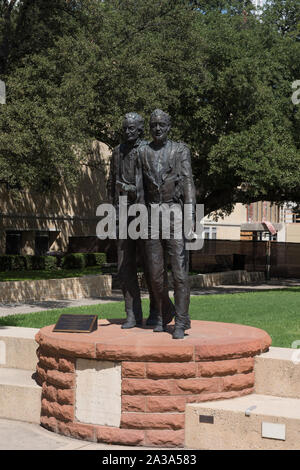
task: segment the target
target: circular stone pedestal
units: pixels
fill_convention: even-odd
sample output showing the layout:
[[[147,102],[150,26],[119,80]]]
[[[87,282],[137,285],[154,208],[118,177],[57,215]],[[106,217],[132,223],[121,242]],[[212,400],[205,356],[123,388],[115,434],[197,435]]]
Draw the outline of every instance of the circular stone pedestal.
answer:
[[[171,334],[174,326],[168,325],[168,332],[154,333],[150,327],[121,330],[122,320],[99,320],[98,330],[90,334],[62,333],[53,332],[53,325],[42,328],[36,336],[39,346],[38,350],[37,381],[42,387],[41,424],[48,429],[64,435],[94,442],[135,446],[184,447],[185,406],[191,403],[237,397],[254,392],[254,356],[267,351],[272,341],[266,332],[252,327],[214,322],[192,321],[192,327],[183,340],[173,340]]]

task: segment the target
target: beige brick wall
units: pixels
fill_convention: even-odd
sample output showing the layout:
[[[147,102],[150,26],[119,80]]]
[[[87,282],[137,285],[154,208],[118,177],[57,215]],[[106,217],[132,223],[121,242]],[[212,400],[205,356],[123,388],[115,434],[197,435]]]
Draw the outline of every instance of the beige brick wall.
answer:
[[[299,243],[300,241],[300,224],[294,223],[296,224],[286,224],[286,242]]]
[[[23,232],[22,239],[22,254],[31,254],[34,249],[35,231],[50,231],[50,247],[52,251],[59,250],[66,251],[69,236],[96,236],[96,209],[100,203],[107,199],[106,184],[109,168],[111,152],[105,144],[95,141],[88,161],[82,162],[80,176],[76,188],[71,189],[62,184],[58,193],[49,195],[41,193],[35,193],[27,191],[22,191],[21,198],[13,199],[10,193],[4,185],[0,185],[0,203],[2,216],[0,218],[0,254],[5,254],[5,230],[19,230]]]

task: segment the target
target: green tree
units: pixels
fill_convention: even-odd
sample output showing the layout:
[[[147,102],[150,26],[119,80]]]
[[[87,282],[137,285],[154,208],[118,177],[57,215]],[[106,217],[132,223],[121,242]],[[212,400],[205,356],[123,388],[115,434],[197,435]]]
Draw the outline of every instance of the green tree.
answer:
[[[206,76],[184,104],[183,115],[189,116],[183,139],[188,140],[189,135],[193,137],[192,145],[196,158],[194,164],[199,197],[204,202],[207,211],[221,209],[231,210],[233,204],[238,201],[248,203],[257,200],[270,200],[276,202],[299,197],[299,110],[291,102],[292,82],[300,76],[299,43],[290,37],[281,35],[272,20],[262,22],[248,9],[247,16],[213,11],[198,16],[197,21],[199,30],[196,36],[203,41],[199,48],[205,50],[204,67]],[[247,192],[238,189],[242,182],[247,182]]]
[[[169,112],[174,120],[172,138],[183,140],[192,148],[193,166],[199,202],[204,202],[206,211],[230,210],[236,202],[300,200],[300,138],[299,134],[300,108],[292,103],[292,83],[300,78],[300,48],[297,14],[292,1],[280,2],[276,0],[269,3],[261,18],[256,15],[251,2],[226,1],[144,0],[98,0],[64,1],[24,0],[13,6],[10,16],[10,32],[3,75],[7,86],[7,105],[0,107],[0,180],[14,187],[28,187],[54,190],[62,179],[73,185],[76,181],[80,159],[94,138],[112,147],[118,143],[120,136],[118,130],[125,113],[133,109],[147,117],[154,108],[159,107]],[[1,9],[0,38],[4,38],[4,17]],[[247,192],[239,189],[243,182],[247,182]],[[10,3],[0,0],[0,6]]]

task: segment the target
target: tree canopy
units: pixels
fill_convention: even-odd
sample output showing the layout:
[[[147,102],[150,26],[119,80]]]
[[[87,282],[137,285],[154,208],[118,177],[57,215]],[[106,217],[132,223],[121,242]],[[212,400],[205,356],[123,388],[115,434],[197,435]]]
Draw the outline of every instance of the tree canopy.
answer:
[[[78,149],[86,151],[91,140],[98,139],[113,148],[120,140],[119,128],[124,114],[133,110],[142,114],[148,123],[150,113],[157,107],[169,112],[173,119],[172,138],[185,141],[192,149],[193,169],[199,202],[204,203],[206,212],[231,209],[236,202],[250,203],[256,200],[267,200],[279,203],[287,200],[300,201],[300,106],[292,103],[292,83],[300,78],[300,6],[293,0],[269,0],[262,15],[257,15],[250,1],[120,0],[53,0],[49,2],[41,0],[0,0],[0,78],[7,83],[7,105],[0,105],[0,181],[12,188],[30,188],[54,191],[62,179],[69,184],[75,184],[82,153]]]

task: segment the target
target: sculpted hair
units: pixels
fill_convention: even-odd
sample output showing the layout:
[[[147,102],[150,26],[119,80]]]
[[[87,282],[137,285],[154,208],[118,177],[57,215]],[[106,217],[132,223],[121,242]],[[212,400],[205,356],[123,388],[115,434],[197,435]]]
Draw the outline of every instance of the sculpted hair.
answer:
[[[140,131],[140,137],[143,137],[144,133],[144,120],[142,116],[135,112],[131,112],[124,115],[124,121],[127,120],[132,120],[137,122],[139,131]]]
[[[163,118],[167,123],[170,127],[172,123],[170,115],[159,109],[157,109],[151,114],[150,118],[150,122],[155,118],[159,116],[159,117],[163,117]]]

